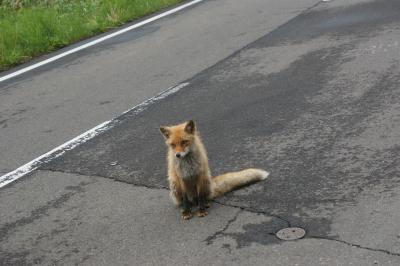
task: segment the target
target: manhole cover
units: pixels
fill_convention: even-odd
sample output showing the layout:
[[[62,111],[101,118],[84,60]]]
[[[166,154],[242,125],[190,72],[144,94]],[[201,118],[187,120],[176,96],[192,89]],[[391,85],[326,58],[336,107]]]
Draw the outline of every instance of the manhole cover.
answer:
[[[304,229],[296,227],[288,227],[290,228],[285,228],[278,231],[276,234],[277,237],[282,240],[294,240],[299,239],[305,236],[305,232],[306,233]]]

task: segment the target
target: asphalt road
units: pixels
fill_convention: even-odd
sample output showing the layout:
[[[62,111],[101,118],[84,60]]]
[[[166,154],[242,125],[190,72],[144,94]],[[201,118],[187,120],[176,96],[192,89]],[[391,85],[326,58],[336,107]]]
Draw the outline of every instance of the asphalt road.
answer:
[[[189,78],[226,57],[237,50],[272,30],[314,4],[318,0],[303,0],[294,2],[289,0],[276,1],[268,0],[227,0],[206,1],[138,29],[108,40],[93,47],[82,51],[8,81],[0,83],[0,172],[8,172],[97,125],[116,116],[171,86]],[[74,47],[83,44],[78,42]]]
[[[180,91],[150,106],[139,114],[127,113],[120,117],[119,125],[60,157],[20,180],[0,190],[0,265],[53,264],[106,265],[400,265],[400,188],[399,184],[400,170],[400,93],[398,89],[400,56],[400,2],[395,0],[377,1],[342,1],[338,0],[302,8],[303,12],[292,17],[288,15],[292,7],[280,1],[278,10],[285,10],[287,21],[271,31],[266,29],[263,36],[245,46],[223,60],[202,71],[192,69],[193,77],[186,79],[190,84]],[[208,152],[212,169],[215,174],[248,167],[260,167],[272,172],[269,179],[228,194],[214,202],[207,217],[182,221],[176,208],[169,202],[166,180],[165,147],[157,127],[187,120],[196,120]],[[307,236],[297,241],[280,241],[274,235],[278,230],[290,226],[303,227]],[[207,11],[207,5],[220,5],[225,1],[207,1],[187,12]],[[184,19],[186,12],[170,19]]]

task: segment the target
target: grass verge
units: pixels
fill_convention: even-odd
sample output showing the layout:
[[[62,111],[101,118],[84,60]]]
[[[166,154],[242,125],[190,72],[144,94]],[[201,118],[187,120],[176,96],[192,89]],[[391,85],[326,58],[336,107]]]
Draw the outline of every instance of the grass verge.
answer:
[[[182,2],[184,0],[0,0],[0,70],[5,70],[17,64],[25,62],[35,56],[55,50],[74,42],[108,30],[114,27],[119,26],[127,22],[147,15],[172,5]]]

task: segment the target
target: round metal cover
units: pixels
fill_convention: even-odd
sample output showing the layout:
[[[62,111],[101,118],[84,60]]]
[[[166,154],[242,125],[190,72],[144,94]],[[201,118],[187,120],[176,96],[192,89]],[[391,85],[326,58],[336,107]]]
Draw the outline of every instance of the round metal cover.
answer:
[[[299,239],[305,236],[305,232],[306,233],[304,229],[296,227],[288,227],[290,228],[286,228],[279,230],[276,234],[276,235],[279,239],[288,241],[289,240],[294,240]]]

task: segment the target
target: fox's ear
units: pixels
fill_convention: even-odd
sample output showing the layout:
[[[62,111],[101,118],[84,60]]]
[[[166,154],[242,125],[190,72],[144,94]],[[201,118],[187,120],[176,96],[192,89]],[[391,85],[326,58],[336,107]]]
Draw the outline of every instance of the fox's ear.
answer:
[[[185,128],[185,132],[189,133],[190,134],[194,134],[195,130],[195,124],[193,120],[189,120],[186,124]]]
[[[164,137],[168,139],[170,135],[170,130],[166,127],[162,127],[164,126],[160,127],[160,131]]]

